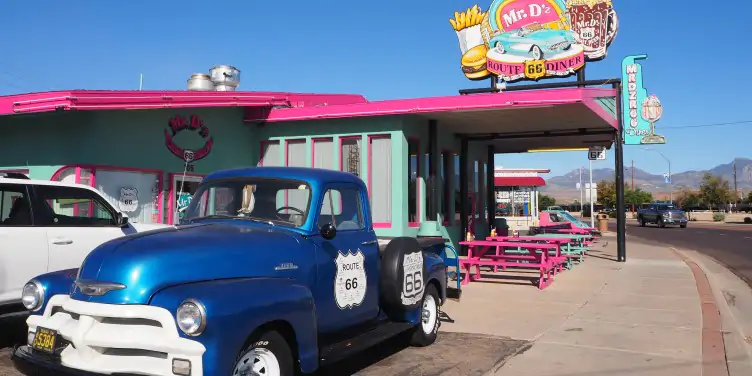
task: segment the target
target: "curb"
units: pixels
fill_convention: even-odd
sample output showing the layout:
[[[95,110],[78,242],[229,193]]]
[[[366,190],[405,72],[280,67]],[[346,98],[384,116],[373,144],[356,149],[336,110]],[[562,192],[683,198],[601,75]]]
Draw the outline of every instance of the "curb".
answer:
[[[727,362],[720,313],[708,279],[706,275],[699,265],[677,250],[670,248],[679,258],[687,264],[692,271],[700,298],[702,317],[702,376],[728,376],[729,372]]]

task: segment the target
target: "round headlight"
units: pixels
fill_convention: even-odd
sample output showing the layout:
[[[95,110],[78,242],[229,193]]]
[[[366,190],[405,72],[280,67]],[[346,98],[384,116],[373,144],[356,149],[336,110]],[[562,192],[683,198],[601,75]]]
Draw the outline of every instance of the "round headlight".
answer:
[[[25,285],[22,291],[22,302],[26,309],[33,311],[38,311],[42,306],[44,302],[44,289],[40,283],[36,280],[32,280]]]
[[[202,333],[206,325],[206,311],[204,305],[193,299],[189,299],[185,301],[178,307],[176,316],[177,320],[177,324],[181,331],[190,336],[196,336]]]

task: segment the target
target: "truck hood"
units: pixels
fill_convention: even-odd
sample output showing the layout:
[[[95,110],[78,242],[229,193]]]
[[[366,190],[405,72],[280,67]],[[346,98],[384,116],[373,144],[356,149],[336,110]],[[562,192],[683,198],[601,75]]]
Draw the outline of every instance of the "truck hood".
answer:
[[[165,228],[133,234],[106,242],[93,250],[82,263],[78,279],[90,283],[112,283],[124,285],[125,288],[112,290],[101,296],[84,295],[78,287],[70,295],[77,300],[114,304],[147,304],[156,291],[167,287],[191,282],[222,279],[273,276],[275,266],[279,265],[285,256],[285,250],[300,247],[301,237],[288,229],[243,221],[229,220]]]

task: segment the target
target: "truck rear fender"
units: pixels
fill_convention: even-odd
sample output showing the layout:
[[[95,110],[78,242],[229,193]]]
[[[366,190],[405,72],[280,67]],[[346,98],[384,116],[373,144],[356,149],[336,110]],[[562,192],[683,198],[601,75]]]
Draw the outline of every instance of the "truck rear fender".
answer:
[[[207,350],[203,357],[204,365],[204,374],[229,375],[238,356],[257,329],[270,325],[287,329],[280,334],[294,337],[288,339],[289,343],[300,363],[301,371],[306,372],[314,371],[318,365],[317,331],[314,302],[310,290],[287,279],[263,278],[246,278],[240,279],[205,281],[173,286],[160,291],[151,299],[150,305],[157,306],[167,309],[175,316],[178,307],[185,299],[194,298],[206,307],[207,322],[205,330],[199,336],[189,336],[178,330],[181,336],[204,344]]]

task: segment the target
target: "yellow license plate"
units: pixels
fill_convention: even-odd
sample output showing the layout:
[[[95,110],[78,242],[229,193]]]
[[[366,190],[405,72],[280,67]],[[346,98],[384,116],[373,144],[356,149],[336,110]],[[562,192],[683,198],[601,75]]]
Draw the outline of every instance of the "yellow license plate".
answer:
[[[55,349],[57,335],[56,331],[40,327],[37,327],[36,333],[32,345],[33,350],[38,350],[52,354],[54,353]]]

